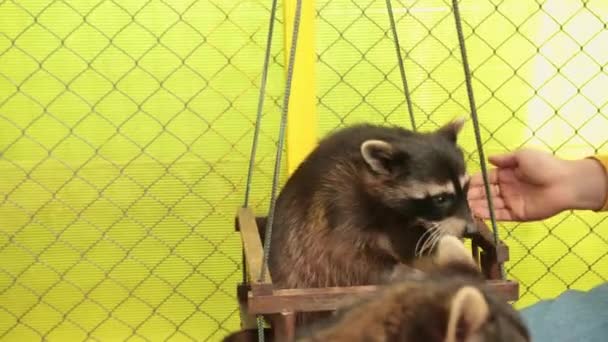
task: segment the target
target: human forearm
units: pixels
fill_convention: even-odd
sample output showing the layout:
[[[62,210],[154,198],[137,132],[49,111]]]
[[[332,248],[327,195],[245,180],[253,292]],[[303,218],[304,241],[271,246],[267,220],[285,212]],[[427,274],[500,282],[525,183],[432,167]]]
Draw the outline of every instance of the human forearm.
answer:
[[[608,166],[608,156],[599,156],[595,157],[571,161],[568,162],[568,173],[563,181],[567,184],[570,195],[568,199],[567,209],[590,210],[598,211],[603,210],[608,210],[607,204],[608,182],[607,170]]]

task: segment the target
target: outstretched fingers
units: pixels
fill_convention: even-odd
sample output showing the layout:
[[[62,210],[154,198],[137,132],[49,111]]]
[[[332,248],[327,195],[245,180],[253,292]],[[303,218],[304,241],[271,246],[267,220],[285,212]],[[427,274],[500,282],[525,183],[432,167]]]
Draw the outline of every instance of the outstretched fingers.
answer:
[[[514,169],[493,169],[488,171],[488,178],[492,197],[499,197],[504,195],[501,192],[501,186],[514,184],[518,182]],[[467,195],[469,200],[484,199],[486,198],[486,193],[483,178],[481,173],[477,173],[471,177],[469,188]]]
[[[478,186],[470,187],[468,192],[467,197],[469,201],[482,200],[486,200],[487,196],[486,189],[482,184]],[[494,198],[498,198],[502,196],[501,187],[497,184],[490,184],[490,194],[494,200]]]
[[[469,205],[473,213],[478,216],[484,218],[489,218],[489,206],[488,201],[484,198],[485,199],[469,201]],[[510,207],[505,203],[504,199],[500,198],[492,198],[492,204],[495,212],[511,213],[512,211]]]
[[[486,198],[485,197],[481,199],[472,200],[468,200],[471,207],[482,208],[486,209],[490,206]],[[492,204],[495,209],[509,209],[508,205],[506,204],[504,199],[500,197],[492,197]]]
[[[501,168],[514,168],[518,166],[518,161],[516,153],[505,153],[507,154],[496,155],[490,156],[488,159],[490,163],[491,163],[495,166]]]
[[[504,208],[502,209],[495,209],[494,211],[495,219],[499,221],[514,221],[518,219],[509,209]],[[489,208],[481,208],[479,207],[475,210],[473,210],[474,215],[479,218],[484,219],[491,219]]]

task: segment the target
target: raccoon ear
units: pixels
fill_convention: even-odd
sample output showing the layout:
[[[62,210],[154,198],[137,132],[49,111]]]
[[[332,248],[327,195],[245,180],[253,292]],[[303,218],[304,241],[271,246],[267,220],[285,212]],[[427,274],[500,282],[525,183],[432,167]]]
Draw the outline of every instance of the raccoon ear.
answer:
[[[360,150],[364,160],[374,172],[385,175],[389,175],[393,170],[393,166],[399,157],[403,156],[403,154],[396,151],[396,149],[390,144],[381,140],[375,140],[367,140],[361,144]]]
[[[457,140],[458,136],[462,129],[466,121],[466,117],[459,117],[446,124],[440,128],[439,128],[437,132],[447,137],[451,141],[455,143]]]
[[[449,309],[448,324],[446,331],[445,342],[449,342],[466,341],[479,330],[480,327],[488,320],[490,312],[488,304],[483,295],[477,288],[470,286],[464,286],[458,290],[452,298]]]

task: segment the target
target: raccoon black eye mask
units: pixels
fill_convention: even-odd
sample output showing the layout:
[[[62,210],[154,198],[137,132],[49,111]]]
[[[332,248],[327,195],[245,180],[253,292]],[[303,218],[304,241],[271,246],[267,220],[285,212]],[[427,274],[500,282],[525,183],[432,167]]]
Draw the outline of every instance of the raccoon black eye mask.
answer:
[[[434,192],[436,185],[432,184],[428,186],[422,196],[414,196],[404,199],[404,207],[409,208],[417,213],[421,217],[431,220],[438,220],[455,214],[464,199],[465,200],[469,185],[468,177],[461,176],[463,186],[458,185],[455,191],[452,183],[448,183],[441,187],[437,187],[438,191]],[[419,187],[424,189],[424,184]]]

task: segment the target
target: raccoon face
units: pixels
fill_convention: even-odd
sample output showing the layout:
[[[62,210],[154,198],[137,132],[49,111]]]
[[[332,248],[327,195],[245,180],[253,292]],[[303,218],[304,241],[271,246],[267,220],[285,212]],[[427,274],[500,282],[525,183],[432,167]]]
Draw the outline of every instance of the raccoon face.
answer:
[[[381,202],[382,206],[389,208],[409,220],[413,220],[438,236],[447,234],[461,237],[468,233],[473,233],[475,228],[466,196],[468,190],[469,176],[467,175],[463,153],[457,144],[457,137],[463,126],[465,120],[455,120],[433,132],[410,134],[388,139],[369,139],[361,144],[360,151],[367,168],[365,183],[372,197]],[[429,237],[433,235],[429,232]]]

